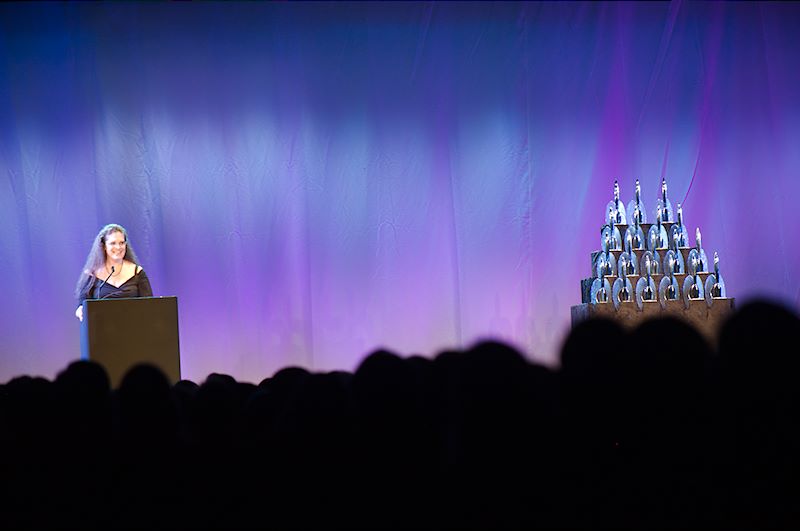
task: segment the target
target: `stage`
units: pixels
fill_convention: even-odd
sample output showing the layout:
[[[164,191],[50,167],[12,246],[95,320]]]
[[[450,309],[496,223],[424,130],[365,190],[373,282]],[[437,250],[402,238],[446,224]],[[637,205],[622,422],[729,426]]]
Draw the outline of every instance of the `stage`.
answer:
[[[157,295],[178,298],[182,372],[198,382],[214,371],[255,383],[288,365],[318,370],[352,370],[375,348],[430,357],[492,337],[516,346],[531,361],[556,368],[591,252],[597,251],[613,181],[618,180],[625,203],[639,178],[650,217],[664,177],[674,202],[682,204],[691,235],[701,226],[709,254],[719,251],[731,295],[741,304],[756,296],[771,297],[797,309],[800,218],[795,199],[800,193],[800,80],[798,69],[800,10],[794,3],[663,3],[341,2],[125,3],[11,3],[0,6],[0,269],[4,284],[0,323],[0,383],[22,374],[53,377],[80,353],[74,289],[95,233],[107,223],[123,224]]]

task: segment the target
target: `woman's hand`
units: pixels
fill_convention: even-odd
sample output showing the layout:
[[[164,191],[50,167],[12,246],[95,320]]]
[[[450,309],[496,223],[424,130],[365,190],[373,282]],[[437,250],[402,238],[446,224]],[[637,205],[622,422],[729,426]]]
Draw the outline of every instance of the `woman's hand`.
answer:
[[[82,305],[80,306],[78,306],[75,312],[76,317],[82,322],[83,316],[83,310]]]

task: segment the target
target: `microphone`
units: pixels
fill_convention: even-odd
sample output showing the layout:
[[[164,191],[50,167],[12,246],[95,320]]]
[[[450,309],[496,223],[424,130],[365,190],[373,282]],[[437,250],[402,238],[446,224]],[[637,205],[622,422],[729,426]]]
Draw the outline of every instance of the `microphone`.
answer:
[[[112,276],[115,271],[115,267],[112,265],[110,273],[97,289],[95,298],[97,299],[101,289],[107,283],[108,279]]]

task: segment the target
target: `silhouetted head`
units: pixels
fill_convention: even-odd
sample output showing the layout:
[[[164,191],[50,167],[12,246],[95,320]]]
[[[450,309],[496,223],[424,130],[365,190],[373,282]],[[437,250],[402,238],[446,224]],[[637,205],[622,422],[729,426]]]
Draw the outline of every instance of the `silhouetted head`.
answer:
[[[170,393],[170,384],[164,372],[152,365],[146,364],[139,364],[130,369],[125,375],[117,391],[122,422],[124,430],[145,435],[147,432],[164,430],[174,419],[175,412]]]
[[[769,396],[798,396],[797,378],[800,371],[800,356],[796,355],[800,340],[800,320],[793,311],[779,303],[765,300],[756,300],[740,308],[727,320],[720,333],[719,344],[720,358],[732,392],[742,399],[749,396],[758,401]]]
[[[182,379],[174,384],[173,389],[183,394],[194,396],[199,388],[198,384],[190,380]]]
[[[200,387],[194,382],[189,380],[183,379],[173,385],[171,391],[171,396],[180,420],[184,422],[188,420],[193,408],[193,402]]]
[[[523,409],[529,406],[528,401],[532,387],[531,379],[534,375],[528,362],[516,349],[498,341],[481,341],[465,352],[452,366],[447,380],[448,384],[449,402],[459,414],[471,418],[477,426],[484,422],[505,422],[500,419],[517,419]]]
[[[228,386],[235,387],[237,383],[236,379],[232,376],[227,374],[217,373],[210,373],[207,377],[205,381],[207,383],[217,383]]]
[[[71,363],[57,375],[55,382],[60,394],[66,394],[74,398],[87,401],[103,400],[107,399],[111,391],[109,378],[107,372],[99,363],[88,360],[79,360]]]
[[[636,352],[635,359],[641,375],[650,381],[657,380],[673,393],[684,394],[687,385],[700,386],[705,374],[711,354],[710,346],[703,336],[692,326],[685,322],[675,318],[667,317],[647,321],[636,328],[632,333],[627,347],[631,347]]]
[[[161,400],[168,396],[170,387],[170,383],[162,370],[150,364],[137,364],[128,371],[123,378],[118,390],[121,399],[131,397]]]
[[[617,355],[626,343],[626,333],[618,323],[607,319],[589,319],[578,324],[571,330],[565,341],[561,350],[561,372],[571,377],[583,379],[592,379],[601,378],[610,371],[614,370],[617,364]]]
[[[662,438],[664,432],[677,437],[681,430],[670,428],[675,425],[698,427],[704,417],[707,400],[712,389],[710,384],[711,350],[705,338],[693,327],[684,321],[673,318],[661,318],[645,322],[634,330],[626,347],[632,350],[627,390],[629,394],[628,407],[632,408],[631,428],[643,433],[660,433]]]
[[[739,308],[724,324],[720,334],[719,351],[729,366],[738,367],[749,367],[756,370],[761,367],[777,369],[782,367],[795,373],[800,366],[800,357],[795,355],[800,337],[800,320],[796,314],[787,307],[777,302],[765,300],[755,300]]]
[[[349,427],[351,407],[350,394],[347,381],[338,374],[330,373],[322,374],[312,374],[304,380],[298,392],[293,394],[279,418],[279,430],[292,441],[294,446],[300,446],[318,452],[326,452],[330,450],[326,445],[335,446],[342,430]],[[315,457],[311,455],[303,455],[304,458]]]
[[[108,430],[111,422],[111,397],[110,380],[104,368],[96,362],[85,360],[71,362],[68,367],[59,373],[55,381],[55,385],[58,398],[58,406],[62,428],[68,432],[72,432],[73,436],[68,443],[73,442],[79,445],[87,443],[82,437],[94,438],[98,437],[97,430]]]
[[[560,377],[561,391],[560,395],[566,429],[572,431],[567,441],[585,455],[574,456],[578,459],[589,457],[589,447],[611,448],[620,435],[622,404],[631,400],[631,394],[626,391],[626,364],[631,361],[623,354],[629,347],[626,333],[618,323],[607,319],[590,319],[580,323],[571,330],[562,347]]]
[[[519,351],[505,343],[493,340],[488,340],[479,342],[465,352],[461,362],[462,370],[468,378],[482,381],[487,384],[516,381],[520,374],[528,374],[529,364]]]
[[[353,393],[359,412],[374,421],[400,414],[407,414],[411,408],[417,407],[415,402],[417,391],[414,372],[411,366],[398,355],[386,350],[377,350],[368,355],[360,364],[353,377]]]
[[[272,377],[261,382],[258,386],[263,390],[267,390],[274,398],[277,402],[282,403],[295,392],[310,375],[309,371],[301,367],[292,366],[281,369],[275,373]]]
[[[427,386],[429,386],[435,374],[434,362],[430,359],[419,355],[415,355],[406,359],[406,363],[410,366],[415,375],[415,379],[419,387],[420,385],[427,394],[428,391]]]
[[[9,429],[4,431],[3,435],[23,442],[21,450],[28,451],[26,444],[45,444],[49,442],[49,433],[52,428],[55,406],[55,396],[52,383],[44,378],[40,377],[20,376],[12,379],[4,387],[4,408],[0,413],[0,421],[7,420]]]
[[[447,372],[452,367],[458,364],[464,353],[456,350],[443,350],[434,357],[434,365],[437,370]]]

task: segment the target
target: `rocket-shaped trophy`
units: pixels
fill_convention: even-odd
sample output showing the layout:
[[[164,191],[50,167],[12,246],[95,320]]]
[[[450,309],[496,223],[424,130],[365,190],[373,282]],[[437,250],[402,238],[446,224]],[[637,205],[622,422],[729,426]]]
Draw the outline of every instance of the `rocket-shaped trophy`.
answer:
[[[674,275],[675,252],[671,250],[667,250],[664,261],[665,275],[661,280],[659,287],[659,301],[662,308],[666,308],[667,300],[678,300],[680,296],[680,290],[678,282]]]
[[[655,252],[658,249],[664,249],[668,248],[668,234],[662,222],[660,209],[657,209],[656,214],[656,223],[651,226],[648,232],[648,249]]]
[[[708,307],[711,307],[714,299],[723,298],[727,297],[726,289],[724,280],[720,272],[719,259],[718,253],[714,252],[714,272],[707,277],[705,284],[705,296]]]
[[[655,283],[651,275],[652,255],[648,250],[644,255],[642,260],[646,275],[645,277],[640,277],[637,282],[636,291],[636,302],[639,310],[642,310],[644,302],[655,301],[656,299],[656,288]]]
[[[608,211],[606,222],[611,225],[618,224],[627,224],[625,205],[620,200],[620,191],[618,181],[615,179],[614,186],[614,197],[608,204],[606,210]]]
[[[661,195],[656,204],[656,212],[660,212],[662,222],[670,222],[674,221],[673,215],[673,211],[671,203],[667,196],[667,187],[666,180],[662,178],[661,191]]]
[[[629,202],[627,210],[629,212],[634,212],[632,223],[636,222],[641,225],[642,224],[647,223],[645,208],[641,198],[641,193],[640,182],[637,178],[635,182],[635,197]]]
[[[688,262],[687,267],[689,274],[694,275],[699,272],[708,272],[708,264],[705,252],[702,247],[701,234],[699,227],[696,230],[696,246],[690,250],[688,257]]]
[[[688,233],[683,221],[683,214],[681,204],[678,202],[677,209],[678,214],[677,223],[670,228],[670,247],[677,251],[680,248],[684,248],[688,247]]]

